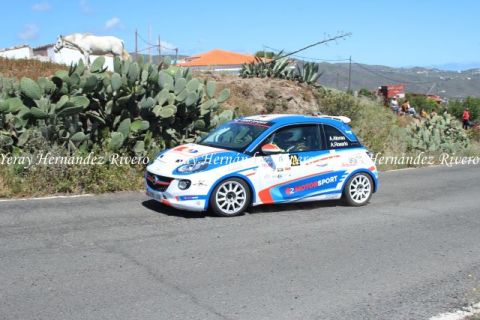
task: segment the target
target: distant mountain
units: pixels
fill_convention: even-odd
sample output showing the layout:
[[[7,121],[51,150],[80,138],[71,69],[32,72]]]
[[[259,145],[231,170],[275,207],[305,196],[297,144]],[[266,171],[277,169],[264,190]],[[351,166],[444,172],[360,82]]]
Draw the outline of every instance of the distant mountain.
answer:
[[[406,68],[396,68],[379,65],[371,65],[352,63],[351,86],[352,90],[358,90],[362,88],[373,90],[383,85],[406,84],[406,92],[435,94],[446,98],[473,96],[480,96],[480,64],[447,64],[433,68],[416,67]],[[326,86],[346,90],[348,87],[348,75],[349,63],[325,63],[319,63],[320,69],[323,73],[319,80],[320,83]],[[465,71],[453,71],[443,70],[450,68],[456,70],[455,66]],[[154,63],[158,63],[158,56],[153,54],[152,59]],[[148,61],[148,55],[143,55],[145,60]],[[183,55],[179,55],[179,59],[187,57]],[[175,56],[170,55],[169,57],[174,60]]]
[[[458,72],[441,70],[436,68],[425,68],[421,67],[405,68],[395,68],[378,65],[369,65],[353,63],[351,75],[351,86],[352,90],[358,90],[362,88],[373,90],[383,85],[402,84],[406,84],[406,92],[436,94],[446,98],[473,96],[480,96],[480,68],[474,68]],[[349,63],[339,63],[335,64],[327,63],[320,63],[320,70],[324,72],[319,80],[323,85],[340,89],[346,90],[348,86],[348,75]]]
[[[473,62],[469,63],[449,63],[434,65],[430,66],[433,68],[449,71],[460,71],[472,69],[480,69],[480,62]]]

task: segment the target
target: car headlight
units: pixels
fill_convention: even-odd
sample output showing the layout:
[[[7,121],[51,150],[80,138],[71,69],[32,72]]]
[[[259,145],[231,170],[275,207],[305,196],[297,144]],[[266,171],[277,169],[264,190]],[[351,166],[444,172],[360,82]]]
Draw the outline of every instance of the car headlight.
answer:
[[[177,171],[180,173],[192,173],[200,171],[206,169],[208,166],[209,162],[205,160],[203,161],[198,161],[194,163],[189,164],[185,164],[179,167],[178,167]]]

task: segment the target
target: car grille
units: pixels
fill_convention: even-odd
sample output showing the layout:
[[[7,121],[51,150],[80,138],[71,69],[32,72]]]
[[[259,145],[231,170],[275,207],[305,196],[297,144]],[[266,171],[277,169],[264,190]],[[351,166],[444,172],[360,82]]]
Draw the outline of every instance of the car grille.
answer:
[[[171,178],[154,174],[147,171],[145,176],[147,184],[152,190],[163,192],[167,190],[173,178]]]

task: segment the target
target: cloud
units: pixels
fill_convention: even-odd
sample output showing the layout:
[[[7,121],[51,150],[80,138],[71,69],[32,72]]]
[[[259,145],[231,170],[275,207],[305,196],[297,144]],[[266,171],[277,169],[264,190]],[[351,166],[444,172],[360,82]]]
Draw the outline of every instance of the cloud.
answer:
[[[79,4],[80,6],[80,10],[85,14],[89,14],[93,13],[93,11],[87,0],[80,0]]]
[[[171,50],[177,48],[177,46],[168,42],[162,41],[161,39],[160,43],[162,47],[162,49],[169,49]]]
[[[112,18],[106,21],[105,24],[105,28],[108,29],[112,29],[119,26],[120,22],[120,19],[117,17],[112,17]]]
[[[34,39],[38,37],[39,29],[39,27],[35,24],[26,24],[23,29],[18,35],[19,38],[23,40],[30,40]]]
[[[47,2],[38,2],[40,3],[36,3],[32,6],[32,10],[38,12],[42,12],[49,11],[51,8],[50,4]]]

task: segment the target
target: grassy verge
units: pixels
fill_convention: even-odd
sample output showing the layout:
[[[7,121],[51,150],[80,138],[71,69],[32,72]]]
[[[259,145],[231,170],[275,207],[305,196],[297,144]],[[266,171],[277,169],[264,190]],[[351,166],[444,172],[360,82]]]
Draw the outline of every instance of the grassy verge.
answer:
[[[94,155],[99,159],[106,159],[102,162],[84,161],[75,163],[62,160],[63,159],[89,159],[84,155],[77,155],[69,156],[64,153],[58,153],[52,152],[16,156],[15,159],[25,159],[30,156],[31,163],[4,164],[0,165],[0,198],[42,196],[56,194],[102,193],[120,191],[140,190],[143,185],[143,179],[144,165],[138,164],[129,164],[109,161],[109,155],[101,154]],[[43,156],[44,161],[39,155]]]

